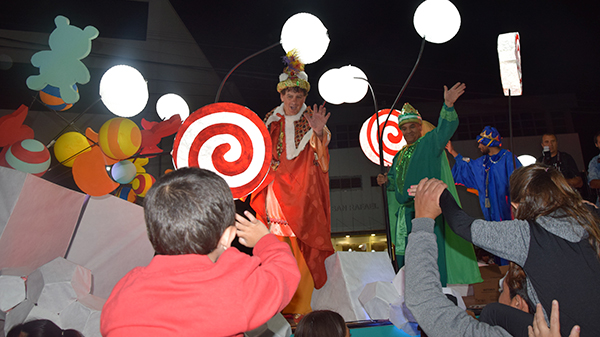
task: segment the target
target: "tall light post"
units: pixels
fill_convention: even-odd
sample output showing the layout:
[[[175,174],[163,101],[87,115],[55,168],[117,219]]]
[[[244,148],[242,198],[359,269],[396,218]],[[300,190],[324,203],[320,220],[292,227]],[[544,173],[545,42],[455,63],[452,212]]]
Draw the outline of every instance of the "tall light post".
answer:
[[[335,104],[359,102],[366,94],[367,87],[371,91],[375,108],[375,116],[377,127],[377,144],[380,173],[386,173],[383,146],[383,139],[389,119],[393,115],[395,106],[402,96],[417,68],[420,62],[426,41],[437,44],[445,43],[454,37],[458,32],[461,22],[460,15],[456,7],[449,0],[425,0],[415,11],[413,22],[416,31],[422,38],[421,46],[415,64],[393,103],[382,126],[379,122],[380,115],[374,91],[368,81],[366,75],[362,76],[357,73],[352,74],[341,70],[344,68],[328,70],[319,81],[319,91],[322,97],[329,102]],[[384,205],[384,215],[389,254],[396,272],[398,268],[395,259],[395,253],[391,245],[391,236],[386,186],[382,184],[382,194]],[[357,91],[354,98],[350,93],[346,94],[342,92],[347,86],[358,85],[359,81],[366,83],[364,91]],[[333,82],[337,85],[338,89],[332,87]],[[320,88],[323,81],[324,89]],[[397,134],[400,135],[400,129]]]
[[[288,19],[285,23],[282,28],[280,41],[269,46],[250,55],[239,62],[225,75],[218,89],[215,99],[215,103],[219,102],[220,97],[225,83],[232,73],[242,64],[248,60],[260,54],[277,46],[281,45],[286,53],[294,49],[296,49],[298,55],[303,64],[309,64],[318,61],[325,53],[329,44],[329,39],[326,28],[320,20],[314,15],[307,13],[297,13]]]

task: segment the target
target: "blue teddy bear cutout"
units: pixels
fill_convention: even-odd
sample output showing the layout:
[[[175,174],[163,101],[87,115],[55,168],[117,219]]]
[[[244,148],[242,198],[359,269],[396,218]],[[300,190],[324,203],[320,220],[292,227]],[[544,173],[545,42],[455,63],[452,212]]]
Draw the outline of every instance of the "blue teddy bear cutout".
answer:
[[[91,41],[99,35],[99,31],[94,26],[88,26],[83,29],[70,25],[69,19],[59,15],[54,20],[56,28],[50,35],[49,40],[50,50],[41,51],[34,54],[31,59],[32,65],[40,69],[40,74],[28,77],[26,82],[28,87],[32,90],[38,91],[43,89],[48,85],[59,88],[61,97],[65,103],[72,104],[79,100],[79,94],[74,87],[75,83],[85,84],[89,82],[90,78],[90,74],[87,68],[80,60],[89,55],[91,48]]]

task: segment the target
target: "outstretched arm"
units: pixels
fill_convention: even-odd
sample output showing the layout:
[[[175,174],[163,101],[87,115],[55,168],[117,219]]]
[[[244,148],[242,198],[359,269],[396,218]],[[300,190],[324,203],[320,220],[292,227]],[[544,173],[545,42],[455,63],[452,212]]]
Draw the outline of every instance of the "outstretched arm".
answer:
[[[449,300],[442,292],[439,272],[437,267],[438,249],[436,241],[436,236],[433,232],[435,221],[429,218],[414,218],[412,222],[412,231],[408,238],[408,244],[406,249],[405,300],[407,306],[414,316],[418,323],[429,336],[462,336],[473,337],[478,336],[501,337],[507,337],[511,335],[499,326],[492,326],[476,320]]]
[[[415,187],[411,186],[407,194],[415,197],[415,217],[435,219],[442,211],[450,228],[458,235],[464,239],[494,254],[522,265],[526,262],[530,236],[528,223],[524,220],[512,220],[499,222],[478,220],[470,216],[460,208],[453,197],[447,189],[445,184],[439,180],[425,178]]]

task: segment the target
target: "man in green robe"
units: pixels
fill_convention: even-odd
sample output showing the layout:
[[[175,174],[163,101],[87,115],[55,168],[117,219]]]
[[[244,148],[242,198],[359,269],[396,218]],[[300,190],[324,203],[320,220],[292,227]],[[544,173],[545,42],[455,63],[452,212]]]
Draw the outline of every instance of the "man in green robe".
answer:
[[[411,221],[414,217],[414,199],[408,195],[408,189],[413,185],[417,185],[422,178],[436,178],[444,181],[455,198],[459,202],[454,182],[445,152],[446,145],[458,127],[458,116],[453,106],[456,100],[464,93],[466,86],[459,82],[449,89],[444,85],[444,104],[441,110],[437,128],[425,132],[421,114],[406,102],[399,117],[398,124],[407,143],[395,156],[388,175],[378,175],[378,184],[388,183],[388,191],[394,191],[395,198],[388,198],[390,204],[398,203],[389,207],[398,211],[390,217],[391,231],[391,238],[394,245],[399,267],[404,264],[404,253],[406,245],[406,238],[411,230]],[[447,225],[441,215],[436,220],[435,232],[437,237],[439,250],[438,257],[438,263],[442,285],[451,284],[470,284],[482,281],[472,244],[457,236]]]

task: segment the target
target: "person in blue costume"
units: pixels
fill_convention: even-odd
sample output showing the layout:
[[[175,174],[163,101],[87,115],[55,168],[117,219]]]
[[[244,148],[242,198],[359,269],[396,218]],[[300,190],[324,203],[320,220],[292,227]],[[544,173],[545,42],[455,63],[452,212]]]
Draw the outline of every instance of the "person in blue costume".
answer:
[[[424,177],[434,177],[447,182],[449,186],[455,187],[444,148],[447,143],[454,133],[458,126],[458,116],[453,106],[456,100],[464,93],[466,86],[459,82],[449,89],[444,85],[444,104],[441,110],[437,128],[428,123],[423,121],[419,112],[406,102],[398,119],[398,125],[407,144],[395,156],[388,175],[379,175],[377,179],[379,185],[387,184],[388,190],[394,193],[395,197],[387,198],[391,209],[398,209],[394,214],[390,214],[391,232],[391,239],[395,248],[396,260],[400,268],[404,263],[404,255],[406,244],[406,238],[411,230],[411,221],[414,217],[414,199],[408,196],[407,190],[412,185],[416,185]],[[441,215],[436,221],[435,232],[437,236],[439,249],[438,260],[440,271],[440,280],[443,286],[447,284],[470,284],[482,281],[472,245],[456,235],[450,230]],[[453,194],[458,201],[458,196],[454,188]]]
[[[494,127],[486,126],[476,139],[479,149],[484,155],[476,159],[471,159],[463,156],[456,152],[450,141],[447,146],[448,151],[455,157],[456,162],[452,169],[452,174],[455,182],[478,190],[481,208],[486,221],[500,221],[513,219],[511,208],[509,188],[509,177],[515,169],[522,166],[518,159],[514,158],[510,151],[500,148],[502,144],[502,138]]]

